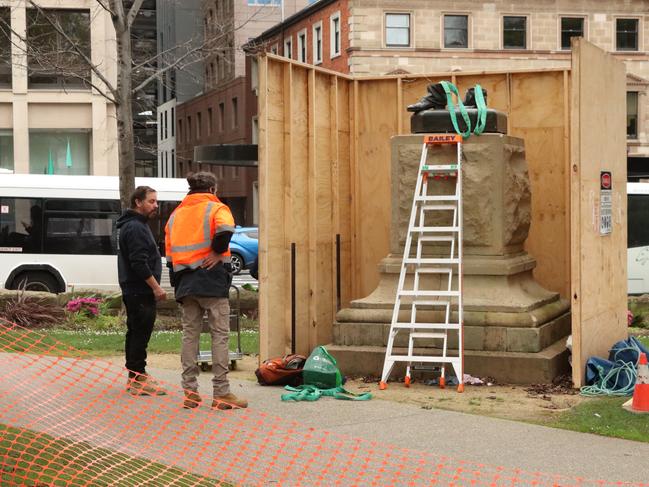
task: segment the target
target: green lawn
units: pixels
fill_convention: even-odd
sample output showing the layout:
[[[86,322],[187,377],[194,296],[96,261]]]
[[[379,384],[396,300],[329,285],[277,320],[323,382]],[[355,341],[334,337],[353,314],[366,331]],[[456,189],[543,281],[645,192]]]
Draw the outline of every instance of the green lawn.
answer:
[[[123,353],[124,347],[124,331],[96,331],[88,330],[80,331],[51,329],[49,330],[39,330],[37,335],[30,334],[26,332],[16,331],[11,332],[13,340],[10,346],[12,350],[21,352],[55,354],[63,348],[63,346],[56,346],[57,341],[76,350],[89,353],[94,356],[105,356]],[[148,348],[148,353],[179,353],[181,345],[181,331],[158,331],[153,333]],[[259,332],[255,330],[241,330],[241,349],[244,354],[257,354],[259,350]],[[209,334],[201,334],[201,350],[210,350],[210,339]],[[235,351],[237,346],[236,333],[230,332],[230,349]],[[33,336],[42,336],[42,340],[38,342],[34,341]],[[4,347],[5,343],[0,343]]]
[[[95,447],[87,443],[54,438],[48,435],[27,430],[22,430],[0,424],[0,456],[3,460],[0,469],[0,485],[52,486],[121,485],[146,485],[148,480],[155,478],[158,485],[194,486],[209,486],[220,485],[217,480],[192,474],[177,468],[168,467],[162,464],[102,448]]]
[[[629,399],[629,397],[598,397],[587,401],[562,414],[556,421],[544,424],[549,426],[576,431],[645,442],[649,442],[649,419],[647,415],[634,414],[623,409],[621,405]]]

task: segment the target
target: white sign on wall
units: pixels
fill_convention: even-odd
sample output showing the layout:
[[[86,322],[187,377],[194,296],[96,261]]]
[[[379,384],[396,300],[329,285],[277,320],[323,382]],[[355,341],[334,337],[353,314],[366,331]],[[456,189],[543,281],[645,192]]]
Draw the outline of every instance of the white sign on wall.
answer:
[[[600,176],[600,209],[599,213],[600,227],[600,235],[609,235],[612,231],[612,176],[610,171],[601,171]]]

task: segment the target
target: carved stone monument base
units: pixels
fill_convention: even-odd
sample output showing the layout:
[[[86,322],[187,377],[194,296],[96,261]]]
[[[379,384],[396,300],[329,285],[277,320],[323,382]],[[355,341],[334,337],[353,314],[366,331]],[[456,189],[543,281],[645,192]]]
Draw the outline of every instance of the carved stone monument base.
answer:
[[[464,318],[465,372],[478,376],[491,376],[501,381],[521,383],[547,381],[568,370],[565,338],[570,332],[569,302],[544,288],[534,280],[533,272],[536,262],[524,249],[531,218],[529,180],[522,139],[498,134],[487,134],[471,138],[463,144],[464,276]],[[423,136],[396,136],[392,140],[392,204],[391,253],[379,263],[380,281],[376,289],[365,298],[353,301],[350,307],[339,312],[334,323],[334,342],[330,347],[345,374],[380,375],[395,298]],[[430,164],[448,164],[454,157],[454,147],[443,147],[429,155]],[[442,256],[447,249],[425,245],[424,256]],[[440,316],[433,310],[417,312],[422,320],[439,321]],[[455,182],[439,180],[436,192],[452,192]],[[407,331],[397,334],[395,348],[407,346]],[[439,275],[430,275],[430,289],[440,288]],[[409,320],[407,301],[402,304],[402,319]],[[458,347],[455,333],[450,333],[450,348]],[[436,343],[419,340],[417,346],[433,347]],[[392,378],[399,376],[400,370],[396,365]]]

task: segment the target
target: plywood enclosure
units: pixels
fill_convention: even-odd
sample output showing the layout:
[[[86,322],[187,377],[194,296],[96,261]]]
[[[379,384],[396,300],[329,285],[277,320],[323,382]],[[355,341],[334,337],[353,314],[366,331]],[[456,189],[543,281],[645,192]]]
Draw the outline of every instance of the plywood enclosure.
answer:
[[[537,260],[536,278],[546,287],[568,297],[570,291],[569,184],[569,70],[445,74],[425,76],[392,76],[377,78],[353,78],[268,54],[259,58],[260,248],[260,307],[261,337],[260,350],[262,359],[289,352],[294,339],[297,352],[308,353],[315,345],[330,343],[333,318],[339,306],[347,306],[351,300],[369,295],[378,282],[377,263],[389,253],[390,203],[390,137],[410,133],[407,106],[422,97],[428,84],[444,79],[454,82],[462,92],[479,82],[488,91],[488,105],[509,114],[509,134],[525,138],[532,189],[532,227],[526,247]],[[291,246],[295,246],[295,286],[291,281]],[[295,316],[295,334],[290,325]]]
[[[579,38],[573,44],[571,151],[571,219],[572,276],[573,382],[577,385],[583,385],[586,360],[593,355],[607,357],[610,346],[627,336],[627,282],[626,135],[625,66],[611,55]],[[601,204],[600,176],[602,171],[610,171],[612,176],[612,224],[610,233],[603,233],[600,228]]]

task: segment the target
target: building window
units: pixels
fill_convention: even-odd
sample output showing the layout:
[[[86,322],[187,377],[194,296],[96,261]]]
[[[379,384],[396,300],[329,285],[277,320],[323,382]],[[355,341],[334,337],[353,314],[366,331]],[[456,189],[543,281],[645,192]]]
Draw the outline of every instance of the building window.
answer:
[[[468,33],[468,26],[469,20],[467,15],[444,15],[444,48],[468,48],[469,44]]]
[[[159,135],[159,140],[162,141],[164,140],[164,129],[163,116],[163,112],[160,112],[159,115],[159,131],[158,129]]]
[[[284,56],[290,59],[292,58],[292,40],[291,38],[287,38],[284,42]]]
[[[410,14],[404,13],[387,13],[385,16],[385,32],[386,46],[391,47],[410,47]]]
[[[258,144],[259,136],[259,128],[258,117],[256,116],[252,118],[252,144]]]
[[[337,12],[331,16],[330,21],[330,30],[331,34],[330,57],[333,58],[341,54],[341,40],[340,17],[340,12]]]
[[[627,139],[637,139],[638,133],[638,92],[627,92]]]
[[[571,39],[574,37],[584,37],[584,18],[574,17],[563,17],[561,20],[561,49],[568,50],[571,48]]]
[[[171,176],[173,179],[176,175],[176,167],[175,153],[175,149],[171,149]]]
[[[170,119],[171,125],[171,137],[175,137],[175,108],[173,107],[171,107],[171,115]]]
[[[250,6],[260,6],[269,5],[276,6],[280,5],[282,0],[247,0],[247,4]]]
[[[198,112],[197,114],[196,121],[197,122],[196,129],[196,140],[200,140],[202,133],[202,112]]]
[[[219,103],[219,131],[222,132],[224,131],[225,121],[224,123],[225,117],[225,109],[223,101],[222,103]]]
[[[313,64],[320,64],[322,61],[322,22],[319,22],[313,26]]]
[[[191,116],[188,116],[187,119],[187,125],[186,142],[191,143],[192,139],[192,121]]]
[[[213,127],[213,111],[211,107],[207,109],[207,135],[210,136],[212,135]]]
[[[503,49],[526,49],[527,47],[526,39],[527,29],[527,17],[523,16],[503,16]]]
[[[307,35],[305,29],[298,33],[297,39],[298,43],[297,50],[298,48],[298,61],[306,63],[307,61]]]
[[[0,168],[5,169],[12,170],[14,169],[13,150],[13,131],[10,129],[0,129]]]
[[[49,9],[42,11],[30,8],[27,11],[27,32],[28,84],[30,88],[75,87],[79,88],[88,87],[88,82],[90,78],[90,67],[83,57],[91,58],[90,37],[90,12],[86,10],[74,10],[70,9],[60,10]],[[60,34],[59,30],[65,31],[67,38]],[[60,26],[58,31],[52,23]]]
[[[639,29],[639,19],[628,19],[618,18],[616,21],[616,51],[638,51],[639,47],[638,37]]]
[[[90,130],[29,130],[29,162],[31,174],[53,174],[86,175],[90,174]]]
[[[238,125],[238,120],[239,116],[238,111],[238,100],[236,97],[232,98],[232,127],[237,129]]]
[[[0,87],[11,87],[12,79],[11,39],[10,24],[10,10],[7,6],[0,8]]]
[[[183,140],[182,121],[180,118],[177,123],[178,123],[178,138],[181,143]]]
[[[164,138],[167,139],[168,137],[168,130],[169,126],[168,121],[168,113],[165,109],[164,114]]]

